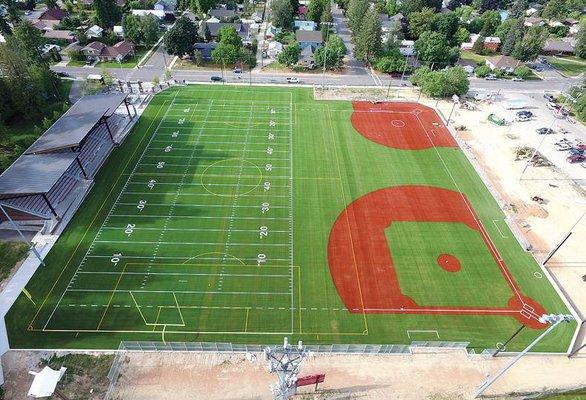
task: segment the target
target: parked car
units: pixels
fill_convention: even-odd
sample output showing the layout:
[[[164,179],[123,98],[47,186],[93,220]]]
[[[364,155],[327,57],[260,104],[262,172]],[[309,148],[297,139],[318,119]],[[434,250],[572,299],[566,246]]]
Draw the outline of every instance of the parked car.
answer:
[[[219,76],[211,76],[211,78],[210,78],[212,82],[222,82],[223,80],[223,78]]]
[[[497,80],[497,77],[493,74],[491,74],[487,76],[486,75],[485,80]]]
[[[286,79],[287,83],[300,83],[300,82],[299,78],[295,77],[287,77]]]
[[[582,149],[580,149],[573,147],[569,149],[569,153],[572,155],[574,155],[578,154],[582,155],[584,154],[584,150]]]
[[[234,73],[238,74],[242,73],[242,69],[237,67],[235,67],[233,71]]]
[[[515,77],[511,79],[513,80],[511,81],[519,82],[524,80],[523,78],[519,77]]]
[[[523,110],[516,113],[516,121],[521,122],[528,121],[532,119],[533,115],[533,113],[529,111]]]
[[[545,135],[545,134],[549,135],[550,134],[554,134],[555,132],[550,128],[543,127],[538,129],[537,128],[537,133],[541,135]]]
[[[543,97],[549,101],[549,102],[553,102],[555,103],[556,98],[551,94],[547,93],[544,93]]]
[[[570,163],[578,163],[583,162],[586,158],[583,154],[575,154],[568,157],[567,160]]]

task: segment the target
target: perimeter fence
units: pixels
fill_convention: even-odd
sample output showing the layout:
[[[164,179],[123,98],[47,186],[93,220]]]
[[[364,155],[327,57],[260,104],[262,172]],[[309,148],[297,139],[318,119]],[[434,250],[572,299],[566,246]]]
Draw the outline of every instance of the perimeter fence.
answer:
[[[104,399],[113,400],[114,391],[124,362],[125,355],[131,352],[191,352],[237,354],[248,353],[262,353],[266,347],[275,346],[269,345],[242,344],[211,342],[166,342],[144,341],[121,341],[114,360],[108,374],[110,384]],[[313,353],[326,354],[348,354],[371,355],[407,355],[412,354],[414,349],[449,349],[462,350],[470,354],[468,347],[469,342],[431,341],[413,341],[410,345],[400,344],[335,344],[305,345],[307,349]]]

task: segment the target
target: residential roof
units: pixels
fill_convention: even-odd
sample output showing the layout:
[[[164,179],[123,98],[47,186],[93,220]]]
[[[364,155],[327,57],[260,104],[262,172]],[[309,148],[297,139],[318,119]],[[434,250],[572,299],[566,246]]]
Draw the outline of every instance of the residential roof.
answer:
[[[77,52],[82,50],[83,46],[80,45],[79,42],[74,42],[67,46],[64,50],[66,53],[71,52]]]
[[[85,46],[82,50],[92,50],[101,51],[107,46],[103,43],[98,41],[93,41]]]
[[[500,38],[495,36],[496,37],[485,37],[484,42],[485,43],[501,43],[501,42]]]
[[[123,102],[127,95],[123,93],[116,94],[102,94],[86,96],[78,101],[61,117],[34,143],[27,149],[26,154],[36,154],[49,152],[78,146],[103,116],[109,117],[113,114],[118,106]]]
[[[139,9],[134,9],[131,11],[133,15],[143,16],[151,14],[160,19],[163,19],[165,16],[165,10]]]
[[[302,42],[324,43],[323,42],[322,31],[311,31],[297,30],[296,33],[296,37],[297,41]]]
[[[72,39],[75,37],[73,32],[72,32],[68,30],[48,30],[43,33],[43,36],[48,39],[63,39],[67,40]]]
[[[104,30],[104,29],[97,25],[94,25],[87,29],[86,33],[92,33],[99,34],[101,35]]]
[[[240,37],[247,37],[249,33],[249,24],[241,23],[233,23],[211,22],[205,22],[208,28],[211,36],[216,37],[221,29],[225,27],[235,27],[236,31]]]
[[[235,10],[231,10],[221,7],[217,7],[219,8],[215,8],[208,11],[208,15],[213,16],[220,19],[225,18],[231,18],[237,15]]]
[[[61,152],[59,153],[32,155],[22,155],[6,170],[0,176],[0,197],[8,197],[23,196],[48,193],[74,161],[79,154],[70,152]]]
[[[547,39],[542,50],[548,52],[573,53],[575,47],[573,43],[569,41],[565,41],[557,39]]]
[[[65,10],[58,8],[49,8],[40,15],[39,19],[42,20],[59,20],[59,21],[69,14]]]
[[[518,67],[521,63],[521,62],[509,56],[501,55],[502,56],[497,56],[488,58],[487,61],[491,64],[496,68],[505,69],[514,68]]]
[[[211,58],[212,51],[216,48],[217,44],[216,42],[201,42],[199,43],[195,43],[193,47],[196,51],[197,50],[201,52],[202,57],[207,59]]]

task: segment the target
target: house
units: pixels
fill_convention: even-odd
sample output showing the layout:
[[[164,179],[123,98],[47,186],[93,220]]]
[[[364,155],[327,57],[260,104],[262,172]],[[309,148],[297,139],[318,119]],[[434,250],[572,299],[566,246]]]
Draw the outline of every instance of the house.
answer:
[[[273,41],[268,44],[267,52],[266,50],[267,56],[274,59],[278,57],[279,54],[283,51],[283,47],[282,43],[275,41]]]
[[[0,35],[0,43],[5,43],[6,41],[6,40],[3,34],[1,32]]]
[[[91,7],[93,4],[94,0],[77,0],[79,1],[84,5],[87,7]],[[125,5],[126,1],[124,0],[116,0],[116,2],[117,6],[122,7]]]
[[[212,51],[216,48],[217,44],[218,43],[212,42],[207,42],[209,43],[202,42],[200,43],[195,43],[193,47],[194,47],[194,50],[199,51],[201,54],[203,59],[207,61],[211,60],[212,58]]]
[[[153,7],[155,9],[153,10],[163,11],[167,14],[173,14],[176,8],[177,2],[177,0],[157,0]]]
[[[224,7],[217,7],[208,11],[208,15],[211,17],[215,17],[218,21],[218,22],[222,20],[233,20],[233,18],[238,17],[236,10],[231,10]]]
[[[493,52],[497,52],[498,51],[501,44],[501,41],[499,37],[493,36],[495,37],[487,37],[484,39],[484,43],[483,45],[484,49],[489,50]]]
[[[250,24],[244,23],[233,23],[211,22],[211,23],[206,21],[205,23],[208,30],[213,40],[217,39],[220,30],[225,27],[234,27],[237,33],[241,38],[244,44],[250,44],[252,41],[252,36],[250,32]]]
[[[213,16],[211,17],[204,22],[208,23],[220,23],[220,20],[217,18]]]
[[[399,46],[399,52],[404,56],[413,56],[415,52],[415,42],[411,40],[402,40]]]
[[[112,46],[107,46],[101,42],[95,41],[90,43],[81,49],[81,52],[85,55],[88,60],[111,61],[121,61],[135,54],[135,45],[131,42],[124,40]]]
[[[521,62],[509,56],[500,55],[500,56],[491,57],[486,60],[486,65],[492,70],[500,69],[508,73],[511,73],[519,66],[523,64]]]
[[[76,39],[74,33],[68,30],[48,30],[43,32],[43,37],[49,40],[60,40],[65,41],[69,43],[73,43]]]
[[[79,42],[76,41],[67,46],[63,51],[65,54],[81,52],[83,46],[80,45]]]
[[[313,21],[295,20],[294,23],[295,28],[299,29],[300,30],[310,31],[314,31],[317,29],[317,25],[318,24]]]
[[[43,31],[50,30],[54,29],[55,25],[59,24],[62,19],[69,15],[66,11],[59,8],[49,8],[41,13],[38,19],[31,21],[36,28]]]
[[[315,50],[312,46],[308,46],[304,48],[303,48],[299,56],[299,58],[297,64],[299,66],[305,67],[311,69],[315,68],[315,58],[314,56]]]
[[[263,15],[262,11],[256,11],[252,14],[251,19],[255,22],[257,23],[261,23],[263,20]]]
[[[115,25],[114,27],[113,25],[113,33],[118,37],[122,37],[124,36],[124,32],[123,27],[119,25]]]
[[[538,9],[534,7],[529,7],[525,12],[525,14],[528,18],[529,17],[533,16],[539,12],[539,10]]]
[[[524,20],[524,26],[530,27],[535,26],[541,26],[545,25],[546,21],[544,19],[537,17],[529,17]]]
[[[272,25],[270,25],[266,30],[265,35],[265,39],[269,39],[268,40],[272,39],[279,33],[280,33],[282,29],[280,28],[278,28]]]
[[[302,50],[308,47],[312,47],[314,51],[318,47],[320,47],[323,43],[322,31],[308,31],[298,30],[295,32],[296,38]]]
[[[136,15],[140,17],[142,17],[147,15],[151,15],[155,16],[158,20],[162,20],[165,18],[166,12],[163,10],[153,10],[137,9],[133,9],[132,11],[131,9],[132,15]]]
[[[542,50],[543,54],[558,55],[569,55],[574,54],[575,50],[575,41],[571,40],[567,40],[555,39],[551,38],[547,39]]]
[[[85,33],[87,37],[87,38],[91,39],[92,38],[98,38],[102,37],[104,29],[97,25],[94,25],[87,29]]]
[[[187,10],[183,12],[182,16],[187,18],[188,19],[192,22],[196,23],[199,19],[196,14],[191,11]]]

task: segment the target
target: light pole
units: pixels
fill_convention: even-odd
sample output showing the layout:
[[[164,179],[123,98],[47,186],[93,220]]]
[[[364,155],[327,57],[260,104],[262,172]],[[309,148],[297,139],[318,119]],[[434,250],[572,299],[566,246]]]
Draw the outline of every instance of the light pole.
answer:
[[[522,356],[526,354],[556,327],[562,322],[566,322],[568,323],[574,320],[573,316],[560,314],[559,315],[551,314],[549,315],[545,315],[540,318],[540,322],[546,322],[550,324],[546,331],[544,332],[531,343],[521,352],[516,356],[509,363],[493,376],[488,378],[476,391],[473,398],[477,398],[499,378],[517,362]]]

